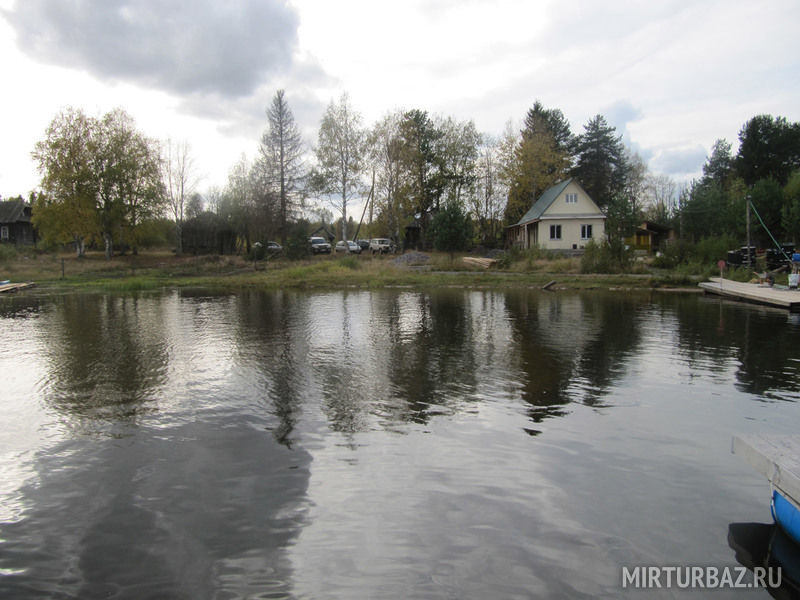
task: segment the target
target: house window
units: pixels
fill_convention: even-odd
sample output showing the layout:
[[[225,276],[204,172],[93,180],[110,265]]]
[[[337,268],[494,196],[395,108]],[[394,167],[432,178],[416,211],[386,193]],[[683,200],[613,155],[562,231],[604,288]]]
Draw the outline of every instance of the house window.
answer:
[[[588,240],[592,238],[592,224],[581,225],[581,240]]]
[[[561,238],[561,225],[551,225],[550,228],[550,239],[553,240],[560,240]]]
[[[577,193],[567,193],[565,196],[567,205],[568,204],[576,204],[577,202]]]
[[[3,226],[1,227],[0,228],[0,241],[8,241],[9,239],[9,227],[7,226]]]

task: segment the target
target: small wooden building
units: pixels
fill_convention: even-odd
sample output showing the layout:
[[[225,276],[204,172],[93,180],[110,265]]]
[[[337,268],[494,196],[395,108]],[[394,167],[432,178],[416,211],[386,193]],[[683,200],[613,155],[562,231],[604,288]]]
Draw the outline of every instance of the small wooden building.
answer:
[[[637,250],[649,252],[653,252],[660,249],[665,242],[675,239],[675,232],[670,228],[650,221],[646,221],[639,226],[633,236],[625,239],[626,244]]]
[[[36,234],[31,221],[32,212],[31,205],[27,203],[20,197],[15,199],[0,202],[0,243],[7,244],[13,244],[17,246],[32,245],[36,244]]]
[[[232,228],[216,214],[209,212],[204,212],[199,215],[183,223],[181,234],[183,252],[189,254],[217,254],[221,255],[236,254],[236,235]]]

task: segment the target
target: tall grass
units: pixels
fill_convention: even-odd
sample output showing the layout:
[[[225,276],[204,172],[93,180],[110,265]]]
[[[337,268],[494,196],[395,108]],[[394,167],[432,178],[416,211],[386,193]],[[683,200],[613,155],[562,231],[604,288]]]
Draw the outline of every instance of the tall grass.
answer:
[[[397,264],[392,257],[345,256],[341,257],[314,257],[296,261],[280,258],[256,265],[237,256],[177,257],[168,252],[156,253],[148,252],[136,257],[116,257],[108,262],[98,253],[79,260],[71,254],[19,256],[8,262],[8,269],[0,269],[0,279],[30,280],[46,286],[125,292],[171,287],[198,287],[221,290],[251,289],[322,289],[353,288],[372,289],[396,286],[407,286],[421,288],[447,286],[497,288],[522,287],[539,287],[557,276],[559,284],[577,288],[611,285],[612,279],[620,285],[635,287],[650,286],[650,278],[635,278],[622,274],[615,278],[595,279],[581,275],[581,259],[546,254],[538,250],[516,253],[517,262],[510,262],[507,269],[478,269],[465,263],[460,254],[452,261],[447,253],[432,253],[425,269],[411,268],[406,264]],[[675,278],[680,284],[691,285],[688,272],[678,271]],[[60,278],[63,259],[65,278]]]

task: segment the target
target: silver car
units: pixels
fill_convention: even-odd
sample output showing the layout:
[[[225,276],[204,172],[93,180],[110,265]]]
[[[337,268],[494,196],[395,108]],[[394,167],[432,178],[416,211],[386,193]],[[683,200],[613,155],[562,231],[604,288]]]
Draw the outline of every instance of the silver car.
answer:
[[[324,238],[320,237],[311,237],[309,240],[311,246],[311,250],[312,254],[319,254],[323,253],[330,254],[331,252],[331,246]]]
[[[358,254],[362,253],[361,252],[361,247],[353,241],[338,241],[335,247],[335,250],[337,253],[342,252]]]
[[[394,244],[390,239],[386,238],[375,238],[370,240],[370,243],[369,247],[373,254],[378,253],[382,254],[394,252]]]

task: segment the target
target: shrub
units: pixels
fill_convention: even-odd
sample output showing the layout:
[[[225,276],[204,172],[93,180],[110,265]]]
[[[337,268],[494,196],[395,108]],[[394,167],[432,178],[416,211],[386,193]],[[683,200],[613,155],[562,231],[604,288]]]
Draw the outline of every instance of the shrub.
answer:
[[[18,254],[15,246],[10,244],[0,244],[0,262],[8,262],[13,260],[17,258]]]
[[[513,256],[514,248],[501,254],[496,257],[498,269],[508,269],[511,265],[513,261]]]
[[[698,262],[709,264],[715,264],[720,260],[726,259],[728,251],[741,246],[733,236],[727,235],[722,235],[724,236],[704,238],[697,242],[691,250],[691,258]]]
[[[654,258],[651,265],[656,268],[671,269],[676,267],[681,264],[685,264],[688,261],[690,252],[690,245],[684,240],[678,240],[673,243],[668,244],[664,246],[659,255]]]
[[[255,242],[252,247],[247,257],[248,260],[263,260],[266,255],[266,250],[264,246],[261,242]]]
[[[598,244],[592,239],[586,246],[584,253],[581,259],[581,273],[622,273],[629,269],[632,257],[632,251],[624,246],[621,242],[611,243],[604,241]]]
[[[289,259],[296,260],[307,258],[310,254],[310,249],[308,239],[308,223],[302,222],[293,225],[289,233],[284,250],[285,254]]]
[[[469,214],[462,210],[460,206],[454,203],[450,203],[443,208],[433,219],[431,226],[431,231],[434,242],[434,247],[438,250],[451,253],[451,259],[455,252],[467,249],[472,239],[472,223]]]

